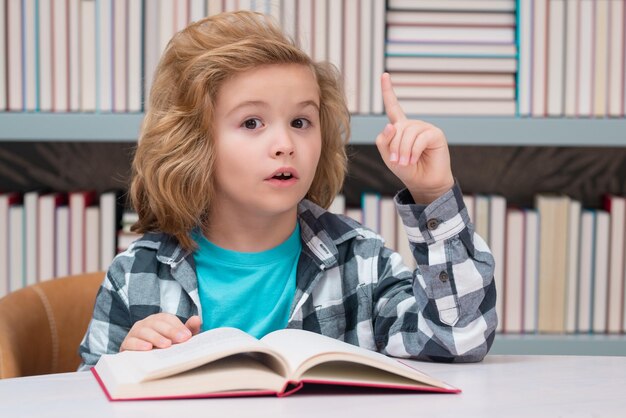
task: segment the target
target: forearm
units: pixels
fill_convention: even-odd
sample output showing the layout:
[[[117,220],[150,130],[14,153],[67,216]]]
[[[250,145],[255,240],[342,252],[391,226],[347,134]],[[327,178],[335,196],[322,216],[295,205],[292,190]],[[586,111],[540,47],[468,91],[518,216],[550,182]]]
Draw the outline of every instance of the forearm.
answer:
[[[406,229],[413,254],[417,262],[417,268],[413,273],[412,293],[414,305],[412,306],[397,293],[397,300],[381,311],[382,316],[391,310],[397,311],[397,322],[387,329],[391,343],[384,349],[392,355],[402,354],[425,360],[458,361],[479,361],[486,355],[491,345],[497,323],[495,308],[495,288],[493,280],[494,261],[488,247],[480,237],[474,234],[458,186],[455,187],[428,206],[414,204],[407,190],[397,196],[398,209]],[[393,344],[393,334],[402,334],[403,347]],[[405,311],[401,313],[397,306],[406,306]],[[399,268],[390,266],[390,271]]]
[[[82,360],[79,370],[85,370],[94,365],[103,354],[109,354],[118,352],[121,343],[130,329],[130,317],[127,303],[118,293],[119,290],[113,287],[110,279],[109,272],[97,295],[92,318],[78,350]]]

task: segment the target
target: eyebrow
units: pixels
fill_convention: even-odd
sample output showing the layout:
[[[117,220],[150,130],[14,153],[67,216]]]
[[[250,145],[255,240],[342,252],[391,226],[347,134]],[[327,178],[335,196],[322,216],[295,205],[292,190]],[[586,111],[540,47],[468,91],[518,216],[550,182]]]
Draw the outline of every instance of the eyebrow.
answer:
[[[227,113],[228,116],[241,108],[251,106],[268,107],[269,105],[268,103],[261,100],[248,100],[250,101],[245,101],[238,104]],[[302,108],[311,106],[315,108],[318,113],[320,109],[319,106],[314,100],[306,100],[296,104],[296,107]]]

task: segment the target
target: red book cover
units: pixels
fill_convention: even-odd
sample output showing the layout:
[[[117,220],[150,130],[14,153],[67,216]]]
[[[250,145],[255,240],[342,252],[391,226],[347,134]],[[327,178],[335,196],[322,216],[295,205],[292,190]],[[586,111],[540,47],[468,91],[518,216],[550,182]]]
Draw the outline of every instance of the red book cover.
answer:
[[[308,386],[318,388],[324,384],[324,389],[341,386],[346,387],[422,392],[459,393],[459,389],[421,372],[405,362],[316,333],[295,329],[281,329],[258,339],[236,328],[218,328],[198,334],[186,342],[163,349],[140,352],[126,351],[116,354],[103,355],[91,371],[110,401],[129,400],[201,398],[274,395],[278,397],[289,396]]]

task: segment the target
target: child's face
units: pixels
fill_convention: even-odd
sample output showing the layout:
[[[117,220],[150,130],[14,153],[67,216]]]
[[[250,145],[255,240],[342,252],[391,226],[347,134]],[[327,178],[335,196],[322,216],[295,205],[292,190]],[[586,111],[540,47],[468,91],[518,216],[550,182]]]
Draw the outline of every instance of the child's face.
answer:
[[[265,66],[239,74],[228,80],[220,88],[216,101],[214,131],[216,150],[216,162],[215,175],[217,191],[214,204],[224,210],[249,211],[257,215],[276,215],[295,211],[298,203],[307,193],[313,181],[321,150],[321,135],[319,115],[319,90],[314,75],[307,66],[293,64]]]

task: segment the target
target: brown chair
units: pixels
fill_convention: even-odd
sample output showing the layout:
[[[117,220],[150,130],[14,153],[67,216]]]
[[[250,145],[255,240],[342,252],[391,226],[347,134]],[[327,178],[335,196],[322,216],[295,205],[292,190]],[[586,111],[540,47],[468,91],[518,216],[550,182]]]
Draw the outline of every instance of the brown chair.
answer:
[[[0,379],[5,378],[75,371],[80,363],[78,347],[84,335],[91,317],[97,291],[105,276],[104,271],[60,278],[32,285],[9,294],[0,300]]]

